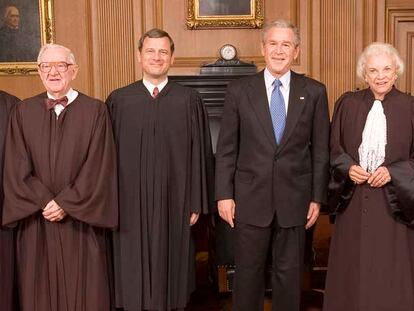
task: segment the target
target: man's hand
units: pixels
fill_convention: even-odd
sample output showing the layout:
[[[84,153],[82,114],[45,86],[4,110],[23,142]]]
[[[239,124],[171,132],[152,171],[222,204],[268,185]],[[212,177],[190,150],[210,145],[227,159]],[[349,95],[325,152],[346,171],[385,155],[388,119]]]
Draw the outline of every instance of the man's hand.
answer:
[[[376,188],[384,186],[386,184],[391,181],[391,177],[389,172],[387,168],[383,166],[380,166],[370,177],[368,180],[368,185],[369,183],[371,187],[376,187]]]
[[[307,217],[307,222],[305,228],[308,229],[315,224],[320,212],[320,203],[312,202],[311,202],[309,206]]]
[[[66,215],[65,211],[53,200],[47,204],[42,213],[44,218],[52,222],[58,222],[63,219]]]
[[[350,168],[348,173],[351,180],[356,184],[361,184],[365,182],[369,179],[371,175],[360,166],[358,165],[352,165]]]
[[[235,203],[233,199],[227,199],[225,200],[220,200],[217,202],[219,214],[221,218],[227,222],[232,228],[234,227],[234,223],[233,221],[235,213]]]
[[[199,218],[199,214],[197,213],[191,213],[190,218],[190,226],[194,225],[198,220]]]

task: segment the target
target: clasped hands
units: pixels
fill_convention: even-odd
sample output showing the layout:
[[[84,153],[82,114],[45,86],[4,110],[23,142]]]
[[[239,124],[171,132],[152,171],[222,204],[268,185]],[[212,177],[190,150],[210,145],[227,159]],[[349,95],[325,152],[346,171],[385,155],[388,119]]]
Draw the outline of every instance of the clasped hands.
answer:
[[[66,212],[53,200],[51,200],[45,207],[43,210],[42,214],[45,219],[52,222],[58,222],[62,220],[66,215]]]
[[[366,182],[372,187],[377,188],[381,187],[391,181],[391,176],[388,170],[385,166],[381,166],[376,169],[374,173],[370,174],[359,165],[352,165],[350,168],[348,173],[351,180],[356,184],[362,184]]]

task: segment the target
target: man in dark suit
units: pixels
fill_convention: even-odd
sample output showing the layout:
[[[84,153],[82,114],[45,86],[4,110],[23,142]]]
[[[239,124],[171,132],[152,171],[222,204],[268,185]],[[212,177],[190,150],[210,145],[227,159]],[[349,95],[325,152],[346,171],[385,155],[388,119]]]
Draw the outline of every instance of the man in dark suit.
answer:
[[[268,250],[272,251],[272,291],[273,311],[299,310],[303,263],[305,230],[313,225],[318,217],[321,203],[325,203],[328,178],[328,161],[329,117],[326,92],[324,85],[314,80],[294,72],[290,69],[299,52],[300,37],[298,29],[287,21],[274,21],[263,30],[262,49],[266,64],[265,70],[255,75],[236,81],[228,87],[216,157],[216,197],[220,216],[235,229],[235,260],[236,270],[233,297],[233,311],[263,310],[264,276]]]

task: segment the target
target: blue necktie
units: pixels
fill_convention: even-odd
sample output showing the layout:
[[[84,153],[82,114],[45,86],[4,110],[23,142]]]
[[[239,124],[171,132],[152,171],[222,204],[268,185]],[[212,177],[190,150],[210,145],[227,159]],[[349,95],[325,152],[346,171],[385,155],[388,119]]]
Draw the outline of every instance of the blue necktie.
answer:
[[[286,121],[286,112],[284,99],[280,90],[281,83],[279,79],[275,79],[273,83],[274,88],[273,89],[271,97],[270,108],[271,115],[273,127],[274,132],[277,144],[279,144],[282,138],[285,127]]]

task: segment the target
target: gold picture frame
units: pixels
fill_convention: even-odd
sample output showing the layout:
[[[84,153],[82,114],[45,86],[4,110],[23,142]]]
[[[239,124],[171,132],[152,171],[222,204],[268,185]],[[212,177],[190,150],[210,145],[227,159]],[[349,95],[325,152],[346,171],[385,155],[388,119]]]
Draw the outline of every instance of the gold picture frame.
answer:
[[[16,27],[18,33],[11,30],[6,34],[7,30],[3,33],[3,28],[7,28],[6,19],[0,26],[0,75],[24,75],[37,74],[37,54],[41,46],[47,43],[53,43],[55,36],[54,31],[53,8],[53,0],[39,0],[36,2],[32,0],[13,0],[14,13],[17,7],[17,22],[18,26],[21,21],[22,28]],[[4,17],[7,14],[6,10],[10,9],[9,1],[0,0],[0,9]],[[9,46],[4,45],[1,40],[18,45],[14,50]],[[13,36],[21,36],[22,40],[18,40]],[[17,54],[11,54],[13,50]]]
[[[224,28],[262,28],[264,21],[264,0],[187,0],[187,22],[186,22],[188,29],[201,29]]]

